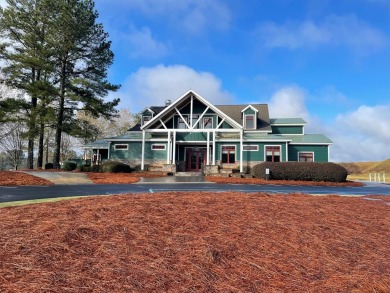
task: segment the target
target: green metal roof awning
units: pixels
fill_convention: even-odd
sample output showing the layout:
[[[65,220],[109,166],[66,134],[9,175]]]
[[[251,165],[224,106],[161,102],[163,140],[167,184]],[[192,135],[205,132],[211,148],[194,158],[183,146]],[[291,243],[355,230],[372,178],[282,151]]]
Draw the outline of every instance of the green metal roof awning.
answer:
[[[87,144],[83,146],[81,146],[81,148],[88,149],[108,149],[109,147],[110,142],[106,140],[98,140]]]
[[[291,143],[292,144],[319,144],[328,145],[333,143],[329,138],[322,134],[307,134],[303,135],[284,135],[292,140]]]
[[[270,120],[270,124],[273,125],[292,125],[290,126],[297,125],[305,125],[307,124],[306,121],[301,118],[273,118],[271,119]]]

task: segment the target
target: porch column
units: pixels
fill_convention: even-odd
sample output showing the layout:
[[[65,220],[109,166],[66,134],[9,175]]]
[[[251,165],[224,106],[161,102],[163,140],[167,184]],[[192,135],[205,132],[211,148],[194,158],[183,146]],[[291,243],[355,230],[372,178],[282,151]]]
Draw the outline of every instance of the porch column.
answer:
[[[167,164],[170,164],[171,150],[171,142],[170,135],[170,131],[168,131],[168,135],[167,150]]]
[[[173,143],[172,141],[173,146],[172,159],[172,164],[176,164],[176,131],[173,131],[173,137],[172,139]]]
[[[206,161],[207,165],[210,165],[210,150],[209,152],[210,144],[210,132],[207,132],[207,159]]]
[[[141,170],[144,171],[144,163],[145,147],[145,132],[143,129],[142,136],[142,143],[141,158]]]
[[[212,159],[212,164],[215,165],[216,163],[216,158],[215,160],[216,152],[216,131],[213,131],[213,144]]]
[[[111,142],[109,142],[108,147],[108,151],[107,160],[110,160],[110,156],[111,154],[110,150],[111,146]]]
[[[240,173],[243,173],[243,130],[241,130],[240,133]]]
[[[96,162],[97,160],[97,165],[100,165],[99,154],[99,149],[97,149],[97,158]]]

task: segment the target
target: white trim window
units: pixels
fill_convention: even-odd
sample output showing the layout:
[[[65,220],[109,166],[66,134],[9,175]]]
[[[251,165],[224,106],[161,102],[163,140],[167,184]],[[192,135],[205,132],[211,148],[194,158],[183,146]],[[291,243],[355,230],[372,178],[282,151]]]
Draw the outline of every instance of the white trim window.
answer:
[[[233,164],[236,162],[236,146],[234,145],[222,145],[221,148],[221,161],[222,163]]]
[[[188,118],[187,117],[183,115],[183,117],[185,120],[185,121],[180,117],[178,117],[178,129],[187,129],[186,121],[187,122],[188,122]]]
[[[203,128],[206,129],[212,129],[213,127],[213,118],[211,117],[205,117],[201,120],[203,120]]]
[[[281,149],[282,149],[280,145],[267,145],[263,148],[265,148],[265,161],[270,162],[281,162],[281,157],[282,159],[281,153]]]
[[[314,152],[298,152],[298,161],[301,162],[314,162]]]
[[[245,114],[244,117],[244,128],[247,129],[256,129],[256,115],[252,114]]]
[[[243,151],[259,151],[259,146],[257,145],[243,145]]]
[[[164,144],[152,144],[151,146],[151,150],[160,151],[166,150],[166,145]]]
[[[152,118],[152,116],[142,116],[142,124],[141,122],[142,126],[148,123]]]
[[[115,150],[128,150],[128,144],[115,144],[114,147]]]
[[[193,114],[192,117],[192,125],[193,127],[198,119],[199,119],[200,115],[198,114]],[[196,127],[197,128],[199,128],[200,123],[198,123]]]

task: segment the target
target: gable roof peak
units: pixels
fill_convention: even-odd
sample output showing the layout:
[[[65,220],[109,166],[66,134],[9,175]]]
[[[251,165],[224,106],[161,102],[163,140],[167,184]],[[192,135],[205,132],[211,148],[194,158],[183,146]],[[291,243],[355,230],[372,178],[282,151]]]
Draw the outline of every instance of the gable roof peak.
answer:
[[[155,116],[148,123],[141,127],[141,130],[143,130],[148,126],[152,125],[152,124],[163,116],[170,111],[175,110],[175,108],[187,98],[194,97],[207,106],[220,116],[225,118],[231,125],[237,127],[235,128],[241,129],[242,127],[241,125],[232,119],[214,105],[209,102],[199,94],[194,91],[195,90],[190,89],[176,100],[173,102],[168,106]]]
[[[253,110],[257,113],[258,111],[255,107],[250,104],[248,106],[244,108],[241,112],[243,113],[244,112],[248,109],[249,109],[249,108]]]

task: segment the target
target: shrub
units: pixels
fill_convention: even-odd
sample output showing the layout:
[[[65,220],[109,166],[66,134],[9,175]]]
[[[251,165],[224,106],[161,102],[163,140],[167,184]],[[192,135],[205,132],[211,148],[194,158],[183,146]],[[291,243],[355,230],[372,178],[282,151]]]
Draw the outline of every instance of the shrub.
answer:
[[[117,173],[130,173],[131,171],[131,169],[129,165],[119,162],[111,161],[110,162],[106,162],[101,165],[101,168],[102,172]]]
[[[54,167],[53,163],[46,163],[45,165],[45,169],[53,169]]]
[[[83,165],[82,165],[78,168],[80,172],[91,172],[91,166],[89,164],[85,164]]]
[[[281,162],[275,163],[269,162],[266,162],[256,165],[252,169],[252,175],[257,178],[261,178],[265,179],[265,174],[267,167],[270,171],[270,179],[277,180],[291,180],[314,181],[339,182],[345,182],[347,177],[347,171],[345,168],[334,163],[299,162]]]
[[[64,161],[63,164],[62,169],[66,171],[72,171],[76,169],[77,165],[75,162],[69,161]]]
[[[92,167],[91,165],[90,172],[101,172],[101,166],[99,165],[93,165]]]

